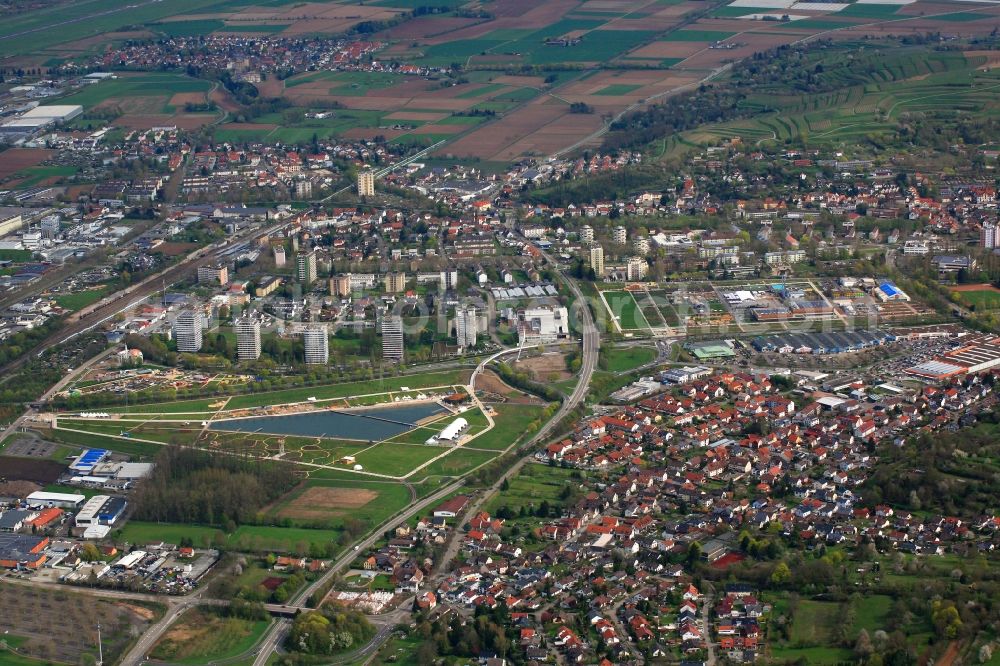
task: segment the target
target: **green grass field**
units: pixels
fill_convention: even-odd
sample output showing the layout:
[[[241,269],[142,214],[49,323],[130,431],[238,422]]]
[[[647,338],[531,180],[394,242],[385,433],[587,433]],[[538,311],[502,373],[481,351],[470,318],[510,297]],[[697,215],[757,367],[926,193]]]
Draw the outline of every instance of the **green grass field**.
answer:
[[[365,471],[399,477],[407,475],[420,465],[448,451],[446,448],[434,446],[390,443],[386,442],[378,444],[362,453],[356,456],[357,463],[363,465]]]
[[[484,434],[468,442],[466,446],[476,449],[481,449],[501,451],[507,448],[514,442],[534,432],[537,428],[528,427],[542,417],[544,406],[537,405],[499,404],[495,406],[497,413],[494,417],[495,427]]]
[[[839,16],[845,16],[875,19],[886,19],[894,16],[900,9],[901,5],[883,4],[859,4],[855,3],[850,5],[836,14]]]
[[[203,35],[208,35],[223,28],[225,24],[222,20],[214,19],[199,19],[197,20],[173,21],[161,23],[150,26],[154,31],[168,37],[189,37]]]
[[[225,397],[174,401],[170,402],[130,405],[127,410],[123,406],[120,413],[127,414],[165,413],[169,414],[198,413],[206,413],[215,411],[210,405],[225,402]]]
[[[506,88],[505,84],[487,84],[485,85],[477,86],[456,96],[459,99],[472,99],[489,96]]]
[[[791,632],[791,644],[796,645],[827,645],[832,639],[832,632],[837,623],[839,608],[838,604],[830,602],[822,602],[803,600],[798,605]]]
[[[213,609],[192,608],[181,615],[155,645],[149,655],[154,659],[179,664],[204,664],[219,660],[235,657],[249,650],[260,638],[271,623],[269,620],[256,622],[233,618],[220,617]]]
[[[419,59],[421,63],[434,66],[444,66],[454,62],[463,62],[475,56],[487,55],[502,62],[547,65],[559,63],[598,62],[607,62],[652,39],[656,33],[642,30],[594,30],[605,23],[605,17],[593,17],[584,18],[564,18],[538,30],[514,29],[501,29],[486,34],[480,39],[456,40],[423,48]],[[571,46],[546,45],[546,39],[560,37],[574,32],[583,33],[581,42]]]
[[[617,318],[620,326],[624,331],[649,330],[649,324],[631,294],[625,291],[604,291],[603,295],[612,316]]]
[[[627,84],[611,84],[595,92],[594,94],[604,96],[618,96],[628,94],[642,87],[641,85]]]
[[[614,372],[621,372],[628,371],[651,362],[656,358],[657,353],[654,349],[646,347],[631,347],[627,348],[610,348],[606,350],[602,349],[600,353],[601,367]]]
[[[495,458],[498,454],[487,451],[468,450],[460,448],[455,450],[447,456],[432,463],[413,476],[414,480],[424,479],[443,476],[454,477],[463,475],[475,468]]]
[[[226,534],[221,530],[214,527],[171,523],[153,523],[133,520],[128,522],[121,531],[120,539],[135,544],[144,544],[162,541],[177,544],[184,538],[190,538],[196,547],[209,547],[220,544],[235,550],[260,553],[275,552],[307,553],[313,543],[324,547],[338,537],[340,531],[332,530],[251,525],[240,526],[231,534]]]
[[[96,288],[55,297],[56,303],[63,308],[72,311],[76,311],[84,308],[98,301],[106,295],[109,290],[103,287]]]
[[[38,659],[34,659],[16,654],[6,650],[0,650],[0,666],[47,666],[54,662]]]
[[[959,303],[977,311],[986,310],[992,310],[1000,308],[1000,291],[996,291],[991,289],[986,289],[979,291],[970,291],[952,292],[952,296]]]
[[[111,437],[92,432],[80,432],[61,429],[54,429],[47,435],[56,441],[83,447],[105,448],[141,459],[153,458],[160,452],[160,445]]]
[[[403,77],[399,75],[376,72],[338,72],[324,79],[330,81],[332,85],[329,93],[334,95],[363,96],[370,91],[388,88],[402,81]]]
[[[845,648],[825,647],[801,648],[776,648],[771,648],[771,654],[774,659],[779,659],[786,663],[793,663],[803,658],[809,665],[816,664],[823,666],[831,666],[849,661],[853,654],[853,651]]]
[[[737,33],[721,31],[686,29],[672,32],[662,37],[662,41],[671,42],[698,42],[702,41],[709,42],[715,42],[724,40],[732,36]]]
[[[17,173],[14,177],[24,179],[16,185],[20,188],[34,187],[43,181],[54,178],[59,179],[75,175],[78,171],[77,167],[69,166],[35,166],[23,170]]]

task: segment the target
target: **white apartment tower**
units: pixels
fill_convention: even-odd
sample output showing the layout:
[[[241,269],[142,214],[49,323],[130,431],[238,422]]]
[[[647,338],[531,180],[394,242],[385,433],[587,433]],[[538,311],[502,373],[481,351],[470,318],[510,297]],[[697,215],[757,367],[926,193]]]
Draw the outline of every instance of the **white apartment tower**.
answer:
[[[460,306],[456,310],[456,334],[458,346],[464,348],[470,348],[475,346],[477,341],[478,327],[478,319],[476,308],[471,305]]]
[[[627,229],[623,226],[618,226],[613,229],[612,238],[613,242],[620,245],[625,245],[627,242]]]
[[[296,276],[298,281],[307,285],[315,282],[317,275],[317,265],[315,252],[301,252],[296,255]]]
[[[580,241],[584,243],[592,243],[594,240],[594,232],[593,228],[589,225],[583,225],[579,232],[580,237]]]
[[[375,192],[375,178],[374,173],[370,170],[366,169],[359,172],[357,186],[359,196],[374,196]]]
[[[193,353],[200,351],[202,344],[202,315],[194,310],[184,310],[176,317],[173,327],[173,334],[179,352]]]
[[[985,223],[981,229],[980,238],[980,246],[987,249],[992,249],[997,248],[1000,243],[1000,228],[994,223]]]
[[[310,326],[303,331],[304,358],[306,364],[327,364],[329,360],[329,347],[328,332],[325,326]]]
[[[244,317],[235,321],[234,325],[237,341],[237,356],[239,361],[257,360],[261,354],[261,338],[260,333],[261,329],[260,322],[250,317]]]
[[[604,252],[602,246],[594,244],[590,249],[590,264],[597,278],[603,278],[605,270],[604,263]]]
[[[404,352],[403,325],[401,317],[397,315],[388,315],[383,319],[382,326],[383,359],[388,361],[399,362],[403,360]]]
[[[641,281],[646,277],[648,270],[648,265],[645,259],[638,257],[628,257],[626,264],[626,279],[629,281]]]

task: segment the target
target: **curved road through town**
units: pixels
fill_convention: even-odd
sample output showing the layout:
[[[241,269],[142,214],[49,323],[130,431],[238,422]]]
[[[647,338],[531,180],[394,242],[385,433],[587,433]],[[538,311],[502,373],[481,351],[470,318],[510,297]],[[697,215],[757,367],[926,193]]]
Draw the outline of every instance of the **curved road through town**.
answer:
[[[588,391],[591,377],[597,365],[600,343],[600,333],[582,293],[574,281],[560,273],[562,279],[575,298],[576,312],[582,331],[582,357],[578,383],[556,413],[526,444],[528,451],[487,490],[479,494],[475,503],[468,508],[471,515],[485,500],[496,493],[504,481],[516,475],[525,464],[531,460],[533,446],[547,438],[562,419],[583,402]],[[415,502],[385,521],[332,564],[324,575],[304,589],[285,606],[290,610],[307,608],[311,596],[325,586],[337,573],[350,565],[360,552],[371,547],[381,538],[384,531],[417,514],[461,488],[464,482],[460,480],[443,487],[427,497]],[[194,598],[189,601],[177,604],[158,622],[145,633],[122,660],[123,666],[136,666],[144,661],[147,653],[181,612],[199,601]],[[278,619],[261,638],[253,666],[264,666],[283,641],[291,627],[290,619]],[[393,624],[385,624],[369,643],[359,649],[356,654],[369,655],[391,636]],[[506,350],[481,361],[470,381],[471,385],[488,363],[505,354],[517,350]],[[454,556],[454,544],[439,561],[446,565]],[[543,253],[543,258],[557,270],[557,263],[548,255]]]
[[[525,465],[533,459],[533,447],[546,439],[564,418],[583,402],[588,392],[591,378],[598,362],[600,343],[600,334],[588,305],[576,282],[559,271],[557,263],[547,253],[542,253],[543,258],[556,270],[575,298],[576,312],[582,331],[582,350],[581,367],[577,384],[572,393],[565,399],[557,412],[529,441],[525,447],[527,452],[494,482],[491,487],[479,494],[466,510],[466,516],[475,515],[486,501],[498,492],[502,484],[516,476]],[[434,572],[438,573],[447,569],[453,559],[457,556],[461,542],[456,533],[452,534],[446,550],[435,564]],[[474,373],[470,383],[474,384],[475,379],[487,363],[504,354],[517,351],[517,349],[501,352],[484,361]]]
[[[522,457],[487,490],[479,494],[477,500],[468,508],[467,515],[473,514],[484,501],[496,493],[504,481],[516,475],[525,464],[530,461],[533,454],[529,450],[536,444],[545,440],[564,417],[582,403],[588,391],[591,377],[597,365],[600,343],[600,333],[582,293],[575,282],[560,272],[561,277],[575,298],[577,314],[582,331],[582,356],[578,384],[553,417],[528,442],[529,453]],[[385,530],[422,511],[428,506],[461,487],[461,481],[449,485],[431,496],[412,505],[386,522],[334,564],[322,578],[311,585],[289,605],[303,609],[311,594],[320,588],[338,571],[349,565],[360,551],[371,547],[381,536]],[[254,666],[264,666],[275,649],[279,646],[290,627],[290,620],[280,620],[274,624],[268,632],[254,662]],[[358,651],[369,655],[391,636],[391,630],[380,630],[372,640]],[[473,374],[470,384],[474,386],[475,380],[489,362],[513,350],[505,350],[482,361]],[[446,564],[454,557],[457,539],[453,540],[446,552],[439,560],[440,565]],[[550,255],[543,254],[544,259],[554,268],[558,270],[557,264]]]

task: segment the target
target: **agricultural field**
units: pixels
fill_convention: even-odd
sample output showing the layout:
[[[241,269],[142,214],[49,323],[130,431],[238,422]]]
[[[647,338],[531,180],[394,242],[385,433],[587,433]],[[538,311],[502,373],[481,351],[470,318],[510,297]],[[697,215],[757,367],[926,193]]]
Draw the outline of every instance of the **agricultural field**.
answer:
[[[217,119],[219,113],[185,113],[185,105],[189,103],[203,104],[208,102],[207,96],[212,84],[205,80],[195,79],[181,74],[151,73],[119,73],[115,79],[100,81],[59,100],[60,104],[75,104],[83,106],[85,111],[112,112],[117,115],[113,123],[123,128],[147,129],[152,126],[173,125],[186,129],[201,127]]]
[[[117,662],[135,638],[148,628],[163,612],[158,604],[107,600],[69,591],[43,587],[1,583],[0,588],[0,614],[3,618],[3,637],[9,646],[18,649],[20,657],[0,650],[0,664],[24,665],[54,663],[94,663],[92,658],[97,654],[96,623],[101,623],[104,657],[108,663]],[[81,622],[78,631],[65,631],[53,632],[53,627],[66,627],[66,617],[86,618],[86,622]]]
[[[1000,8],[958,5],[946,12],[933,2],[813,4],[783,0],[739,0],[710,4],[648,0],[594,6],[569,0],[541,4],[513,0],[478,20],[450,9],[479,9],[477,4],[451,0],[439,5],[443,14],[412,16],[417,0],[384,0],[360,5],[339,1],[308,4],[308,12],[289,0],[253,4],[215,0],[187,0],[119,6],[109,0],[90,0],[85,6],[69,5],[11,17],[0,31],[0,54],[25,64],[58,63],[96,53],[107,41],[213,34],[286,37],[347,34],[361,22],[388,25],[370,37],[386,45],[378,58],[434,68],[462,67],[460,80],[362,71],[310,71],[284,80],[268,79],[266,94],[284,96],[294,108],[241,123],[222,112],[184,113],[185,102],[204,102],[210,83],[165,73],[129,73],[87,88],[65,99],[92,109],[121,111],[114,124],[130,129],[169,124],[191,129],[221,121],[213,130],[216,141],[306,144],[315,138],[376,139],[417,146],[445,141],[437,157],[505,162],[528,156],[546,156],[581,143],[595,142],[609,117],[713,79],[725,64],[763,50],[823,33],[846,39],[941,30],[970,35],[989,33]],[[897,114],[933,107],[932,81],[912,95],[896,96],[892,89],[866,91],[857,101],[867,108],[866,95],[886,102],[866,119],[836,111],[831,100],[786,100],[771,118],[713,128],[689,138],[694,145],[729,131],[750,138],[780,140],[804,133],[830,141],[883,129]],[[45,184],[61,174],[24,173],[26,185]],[[305,118],[306,111],[333,108],[326,118]],[[970,104],[984,99],[991,91],[984,88],[968,99]],[[540,76],[531,67],[563,70]],[[581,104],[592,112],[572,113],[572,104]],[[747,100],[751,106],[771,97],[764,90],[759,101]],[[601,64],[613,64],[615,69],[594,69]]]
[[[3,160],[0,160],[0,182],[16,177],[16,174],[21,174],[38,167],[42,162],[56,154],[56,150],[13,148],[3,152]]]

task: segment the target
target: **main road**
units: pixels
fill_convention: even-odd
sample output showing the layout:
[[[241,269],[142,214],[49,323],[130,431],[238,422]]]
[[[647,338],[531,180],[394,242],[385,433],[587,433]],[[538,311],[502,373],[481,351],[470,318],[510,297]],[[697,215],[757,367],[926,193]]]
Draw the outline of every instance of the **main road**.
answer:
[[[346,552],[329,567],[325,574],[301,591],[287,606],[293,609],[308,609],[308,603],[311,596],[325,587],[335,575],[352,563],[359,553],[373,546],[382,536],[385,531],[394,527],[426,509],[462,487],[463,482],[459,481],[443,487],[434,493],[410,505],[381,524],[363,540],[355,544],[353,548]],[[284,639],[290,629],[291,621],[287,619],[281,619],[274,623],[268,630],[263,640],[261,648],[254,661],[254,666],[264,666],[272,653]],[[390,631],[380,631],[374,640],[361,649],[370,651],[390,635]]]
[[[560,273],[561,278],[575,298],[576,312],[582,331],[582,357],[578,383],[553,417],[523,446],[528,451],[485,491],[479,494],[468,510],[466,515],[472,515],[485,500],[497,492],[504,481],[516,475],[532,457],[534,445],[545,440],[563,419],[583,402],[589,389],[590,381],[598,361],[600,342],[600,334],[586,301],[576,282]],[[296,608],[305,608],[310,596],[322,588],[338,572],[349,565],[356,557],[358,552],[368,549],[380,539],[384,531],[419,513],[429,506],[460,488],[463,482],[459,481],[449,485],[392,517],[333,564],[324,576],[302,591],[289,605]],[[264,666],[272,653],[282,641],[290,627],[290,621],[283,618],[270,627],[253,666]],[[362,650],[368,655],[392,634],[384,628]],[[454,558],[457,539],[453,539],[439,561],[436,570]],[[486,359],[479,364],[470,381],[473,388],[475,380],[489,362],[513,350],[505,350]],[[543,252],[543,256],[558,272],[558,266],[552,257]]]
[[[542,256],[557,272],[574,297],[575,312],[582,330],[582,350],[581,367],[577,384],[572,392],[563,402],[556,414],[522,447],[526,452],[486,490],[478,495],[468,508],[465,515],[474,515],[487,500],[498,492],[503,483],[515,477],[520,471],[533,458],[535,445],[545,440],[567,415],[583,402],[589,389],[591,379],[599,358],[600,334],[585,298],[576,282],[559,271],[557,262],[549,255],[543,252]],[[453,533],[445,551],[435,564],[434,573],[445,571],[458,553],[461,540]],[[472,376],[471,384],[488,362],[504,354],[515,350],[507,350],[484,361]]]

